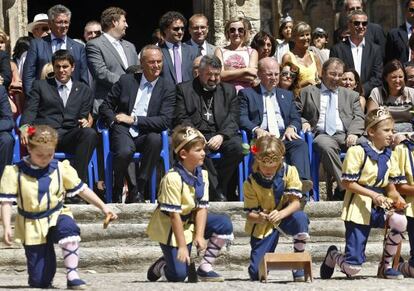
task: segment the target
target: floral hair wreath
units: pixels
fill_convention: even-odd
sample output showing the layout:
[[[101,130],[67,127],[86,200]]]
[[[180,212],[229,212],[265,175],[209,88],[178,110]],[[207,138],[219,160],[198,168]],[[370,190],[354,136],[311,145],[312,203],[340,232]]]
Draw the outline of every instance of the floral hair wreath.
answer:
[[[32,137],[36,132],[36,128],[33,126],[29,126],[27,130],[27,133],[29,137]]]

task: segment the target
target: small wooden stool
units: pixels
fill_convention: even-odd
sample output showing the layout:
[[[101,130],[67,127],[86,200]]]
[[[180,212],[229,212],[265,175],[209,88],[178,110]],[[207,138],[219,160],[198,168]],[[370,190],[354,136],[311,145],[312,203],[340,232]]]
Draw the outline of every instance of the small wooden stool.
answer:
[[[300,253],[266,253],[260,265],[259,270],[259,280],[262,281],[264,280],[267,284],[267,275],[269,270],[283,270],[304,269],[305,277],[305,281],[308,281],[309,277],[311,282],[313,282],[312,269],[312,260],[311,255],[307,252]]]

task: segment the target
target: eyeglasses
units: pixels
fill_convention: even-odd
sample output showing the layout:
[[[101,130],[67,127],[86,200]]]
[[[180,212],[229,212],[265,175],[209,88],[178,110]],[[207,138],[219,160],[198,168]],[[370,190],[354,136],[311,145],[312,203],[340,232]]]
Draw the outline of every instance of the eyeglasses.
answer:
[[[240,27],[236,29],[235,27],[231,27],[229,30],[230,33],[235,33],[236,31],[240,34],[244,34],[245,30],[244,28]]]
[[[87,35],[93,35],[100,36],[102,32],[99,30],[97,31],[89,31],[88,30]]]
[[[290,78],[295,79],[297,77],[297,73],[289,71],[282,71],[281,74],[282,77],[292,77]]]
[[[49,27],[47,26],[39,26],[32,29],[35,30],[39,30],[43,32],[45,32],[49,31]]]
[[[179,30],[184,31],[184,27],[180,27],[182,26],[178,27],[173,27],[172,30],[176,32],[181,31]]]
[[[348,9],[349,11],[362,10],[362,7],[360,6],[354,6],[356,7],[352,7]]]
[[[207,29],[207,26],[193,26],[191,27],[192,29],[197,31],[198,30],[203,30]]]
[[[359,27],[361,25],[364,27],[366,27],[368,23],[367,21],[353,21],[353,25],[357,27]]]

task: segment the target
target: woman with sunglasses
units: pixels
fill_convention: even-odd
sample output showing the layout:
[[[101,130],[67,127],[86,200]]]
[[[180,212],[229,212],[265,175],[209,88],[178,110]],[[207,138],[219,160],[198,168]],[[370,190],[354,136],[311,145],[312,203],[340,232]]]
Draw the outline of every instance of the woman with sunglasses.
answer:
[[[321,65],[319,59],[309,49],[311,37],[311,29],[310,25],[304,22],[298,22],[293,28],[292,35],[293,45],[293,49],[287,53],[283,56],[282,61],[283,66],[289,62],[299,67],[298,82],[298,91],[302,88],[309,85],[314,85],[320,83],[319,77],[321,74]]]
[[[363,113],[365,111],[366,100],[364,96],[364,91],[362,86],[360,80],[359,74],[353,69],[348,69],[350,68],[346,69],[345,69],[341,79],[343,88],[344,87],[353,90],[359,93],[360,98],[360,102],[362,109]]]
[[[298,81],[297,77],[299,73],[299,67],[290,62],[287,62],[281,69],[280,74],[279,83],[278,87],[287,90],[291,91],[294,93],[295,99],[298,95],[298,90],[299,92],[297,85],[298,85]]]
[[[228,21],[225,26],[225,33],[226,39],[230,41],[229,45],[222,48],[216,48],[215,55],[221,60],[223,67],[221,74],[222,81],[231,83],[235,86],[237,91],[246,87],[251,87],[257,77],[258,54],[256,50],[244,44],[248,36],[248,26],[246,21],[243,21],[243,18],[235,18]]]

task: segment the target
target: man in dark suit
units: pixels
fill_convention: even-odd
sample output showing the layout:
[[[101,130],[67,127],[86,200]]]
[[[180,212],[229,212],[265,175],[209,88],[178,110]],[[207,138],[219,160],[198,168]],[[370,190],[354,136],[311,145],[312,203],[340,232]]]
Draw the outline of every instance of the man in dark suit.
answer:
[[[186,22],[187,22],[185,18],[181,13],[174,11],[169,11],[160,18],[159,25],[162,35],[165,41],[161,46],[163,55],[163,75],[166,79],[176,84],[194,79],[192,78],[192,65],[193,61],[197,55],[197,51],[188,45],[182,42],[185,30]]]
[[[410,51],[408,43],[410,37],[414,28],[414,0],[406,0],[404,12],[405,16],[405,22],[398,27],[390,30],[387,36],[385,54],[385,62],[395,59],[399,60],[403,65],[409,61],[414,61],[410,57]]]
[[[239,104],[237,95],[234,87],[230,84],[220,82],[220,75],[222,67],[221,61],[215,56],[211,55],[207,55],[202,57],[198,71],[200,75],[193,80],[181,83],[177,85],[177,102],[175,114],[175,124],[181,124],[193,126],[202,132],[206,138],[207,142],[207,152],[221,152],[222,158],[214,161],[214,166],[212,160],[206,157],[205,165],[209,173],[211,196],[212,200],[224,201],[227,199],[231,200],[235,199],[235,190],[236,182],[232,180],[236,177],[238,164],[242,159],[242,154],[241,139],[238,133],[239,109]]]
[[[350,36],[345,42],[339,43],[331,48],[330,53],[330,57],[336,57],[344,61],[347,67],[355,69],[359,73],[364,92],[365,97],[369,96],[372,89],[382,84],[382,67],[383,67],[381,50],[379,46],[367,40],[365,36],[367,30],[368,18],[365,12],[361,10],[355,10],[350,13],[348,17],[348,27],[350,31]]]
[[[186,43],[194,49],[197,55],[197,56],[209,54],[209,55],[214,54],[215,46],[206,41],[209,32],[208,21],[207,17],[203,14],[194,14],[189,20],[189,32],[191,37]]]
[[[348,23],[348,16],[352,11],[357,10],[364,10],[363,0],[344,0],[344,10],[340,13],[339,20],[339,28],[334,31],[334,44],[338,43],[339,38],[340,40],[340,35],[342,31],[347,29]],[[380,25],[376,23],[368,22],[367,27],[367,31],[365,37],[367,41],[377,44],[381,49],[382,56],[384,59],[385,51],[386,37],[383,29]]]
[[[138,56],[134,45],[126,40],[122,39],[125,35],[128,26],[126,20],[126,13],[123,9],[116,7],[110,7],[103,11],[101,15],[101,21],[103,32],[101,36],[89,41],[86,45],[86,51],[89,69],[95,81],[95,90],[94,113],[98,115],[98,109],[112,87],[119,79],[121,75],[126,73],[127,67],[138,64]]]
[[[308,131],[312,130],[315,134],[314,143],[314,149],[319,152],[324,169],[333,175],[338,185],[334,195],[341,195],[344,191],[341,185],[341,170],[342,164],[339,156],[340,150],[345,151],[350,146],[355,145],[359,136],[361,136],[364,130],[364,117],[359,100],[359,94],[355,91],[344,88],[340,86],[341,80],[345,65],[343,61],[337,58],[330,58],[323,64],[322,73],[322,83],[318,85],[309,86],[302,89],[300,93],[300,106],[302,110],[302,125],[303,131]]]
[[[10,57],[7,52],[3,51],[0,50],[0,85],[2,85],[6,88],[8,88],[10,84],[12,79],[12,75],[10,63]]]
[[[14,128],[14,124],[13,117],[10,105],[8,98],[7,92],[4,86],[0,86],[0,179],[1,177],[5,166],[11,164],[13,156],[14,139],[12,135],[12,129]]]
[[[74,154],[73,166],[77,171],[80,178],[85,182],[87,182],[88,165],[97,142],[97,135],[94,129],[88,127],[88,115],[92,110],[93,94],[90,88],[86,84],[70,79],[74,69],[75,61],[72,55],[66,50],[57,50],[52,57],[52,61],[55,77],[56,78],[44,80],[36,80],[33,84],[33,88],[28,93],[27,103],[20,122],[21,139],[23,144],[27,144],[27,129],[29,125],[36,124],[43,124],[48,125],[56,129],[58,133],[58,141],[57,150],[69,153]]]
[[[310,165],[308,149],[305,141],[301,139],[298,133],[301,129],[301,119],[294,102],[292,92],[282,89],[276,88],[279,82],[279,65],[274,57],[268,57],[260,60],[258,64],[258,76],[261,82],[258,86],[241,90],[237,93],[240,97],[240,128],[246,131],[249,136],[259,138],[265,135],[275,134],[279,138],[283,139],[286,147],[286,155],[287,161],[296,167],[299,173],[301,180],[304,181],[304,192],[308,191],[312,188],[312,184],[310,174]],[[268,123],[275,121],[277,128],[275,133],[271,132],[272,125]],[[274,111],[269,113],[269,107]]]
[[[49,24],[52,33],[44,38],[34,39],[31,42],[24,65],[23,76],[23,87],[25,92],[29,93],[32,87],[34,80],[40,79],[41,72],[45,64],[52,61],[52,54],[59,49],[64,49],[68,50],[75,60],[74,67],[74,71],[71,78],[75,81],[80,81],[86,84],[89,82],[86,55],[84,46],[70,38],[66,35],[69,29],[71,18],[71,11],[64,6],[59,4],[52,7],[48,10]]]
[[[175,86],[166,79],[160,76],[163,62],[161,49],[155,45],[147,45],[141,52],[141,59],[142,73],[128,74],[122,75],[112,88],[107,97],[100,107],[100,114],[110,129],[111,147],[113,154],[114,185],[113,190],[113,202],[120,202],[125,177],[127,178],[128,186],[130,193],[127,202],[144,202],[144,196],[145,186],[158,160],[162,147],[161,132],[169,128],[173,117],[175,102]],[[128,166],[132,160],[133,154],[138,150],[142,155],[136,181],[126,173]]]

